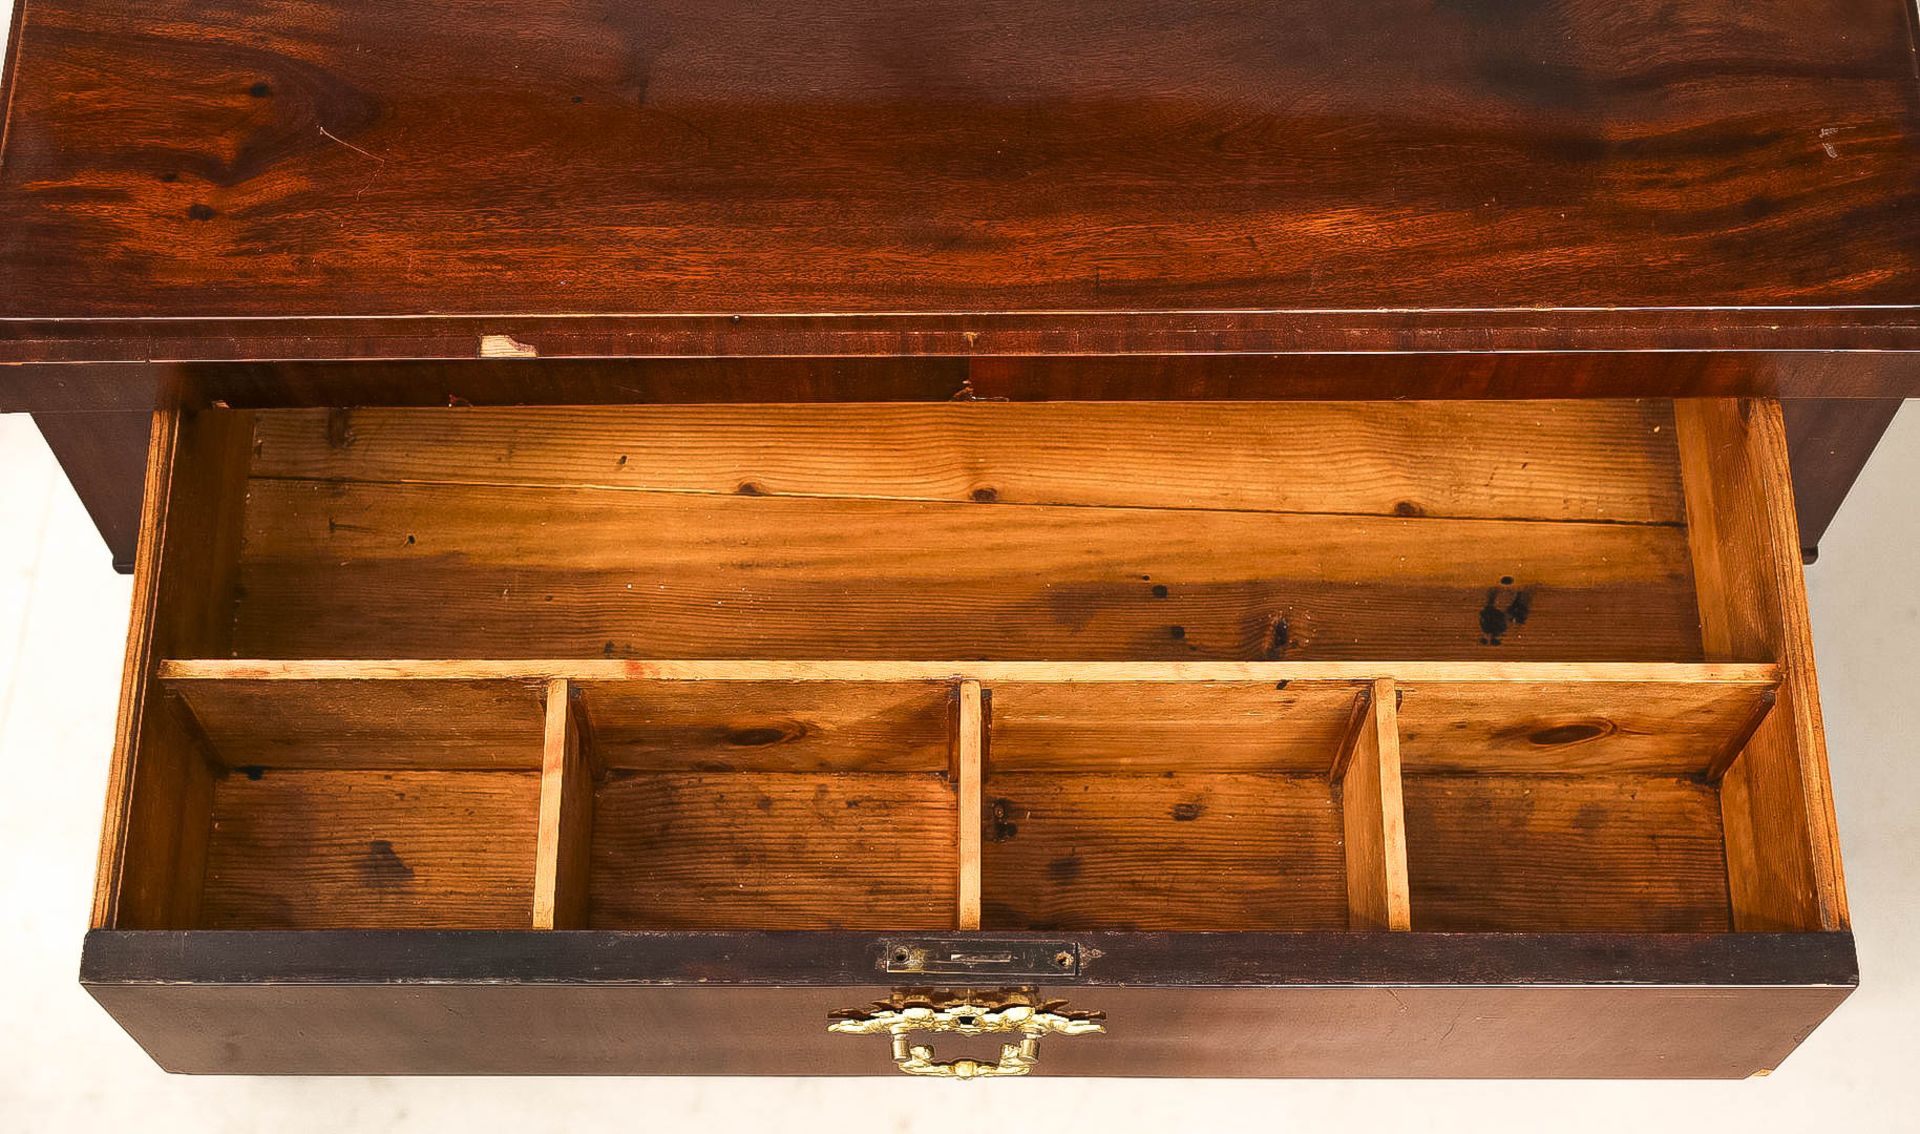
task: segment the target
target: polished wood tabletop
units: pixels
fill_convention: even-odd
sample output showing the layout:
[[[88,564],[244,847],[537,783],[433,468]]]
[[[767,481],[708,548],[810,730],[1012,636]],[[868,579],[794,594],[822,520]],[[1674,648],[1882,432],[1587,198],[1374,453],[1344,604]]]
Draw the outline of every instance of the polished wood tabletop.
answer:
[[[0,179],[0,362],[262,359],[472,358],[483,352],[548,356],[1042,354],[1569,350],[1907,350],[1920,348],[1920,96],[1907,0],[976,0],[560,0],[538,4],[372,0],[19,0]]]

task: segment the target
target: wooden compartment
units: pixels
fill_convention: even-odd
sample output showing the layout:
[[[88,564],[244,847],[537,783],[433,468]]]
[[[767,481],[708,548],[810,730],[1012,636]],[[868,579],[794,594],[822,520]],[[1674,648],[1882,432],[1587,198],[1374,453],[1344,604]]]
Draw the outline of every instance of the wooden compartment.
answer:
[[[560,966],[615,985],[876,986],[865,999],[931,986],[1073,988],[1113,963],[1133,986],[1255,985],[1582,987],[1614,979],[1587,961],[1628,956],[1677,992],[1661,1011],[1695,1012],[1683,990],[1804,972],[1821,987],[1796,1006],[1758,994],[1696,1035],[1795,1036],[1833,1000],[1817,937],[1847,928],[1777,405],[1721,402],[634,406],[508,409],[206,410],[159,415],[140,591],[95,918],[104,949],[136,949],[122,931],[185,929],[196,964],[249,930],[309,930],[312,951],[346,949],[323,931],[526,929],[528,940],[434,938],[445,971],[520,988]],[[1475,1068],[1527,1074],[1540,1041],[1474,1027]],[[788,1071],[844,1062],[793,1036],[782,1054],[721,1054],[724,1067]],[[592,958],[657,950],[662,971],[611,971]],[[541,1025],[568,1044],[611,1042],[554,1016]],[[319,1041],[327,1069],[376,1069]],[[405,1055],[410,1069],[475,1065]],[[928,961],[892,977],[895,956]]]
[[[958,791],[950,773],[952,691],[939,683],[641,682],[587,684],[575,704],[591,740],[583,771],[594,775],[583,907],[567,928],[648,929],[947,929],[956,925]]]
[[[1714,671],[1679,680],[1588,681],[1513,687],[1481,683],[1440,683],[1404,688],[1399,720],[1413,928],[1440,931],[1537,931],[1724,932],[1734,928],[1718,785],[1728,766],[1772,711],[1777,697],[1773,681],[1737,671]]]
[[[990,929],[1346,930],[1350,921],[1340,785],[1330,777],[1366,720],[1367,702],[1355,682],[1269,682],[996,684],[991,686],[984,783],[983,926]]]
[[[177,683],[180,704],[168,705],[183,744],[203,757],[179,816],[182,835],[166,885],[174,924],[214,929],[451,928],[527,928],[531,922],[544,717],[539,687],[519,682],[241,681]]]

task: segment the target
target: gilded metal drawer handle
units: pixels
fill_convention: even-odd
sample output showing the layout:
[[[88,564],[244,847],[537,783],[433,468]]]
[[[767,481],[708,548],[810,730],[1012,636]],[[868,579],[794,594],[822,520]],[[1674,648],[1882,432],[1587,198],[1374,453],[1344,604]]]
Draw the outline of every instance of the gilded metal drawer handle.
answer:
[[[889,1034],[892,1040],[892,1057],[901,1071],[909,1074],[964,1079],[1026,1075],[1038,1060],[1038,1041],[1047,1034],[1076,1035],[1105,1032],[1104,1026],[1094,1019],[1072,1017],[1022,1004],[995,1009],[981,1004],[961,1003],[945,1007],[912,1006],[903,1009],[883,1008],[863,1017],[837,1020],[829,1024],[829,1032],[852,1035]],[[1018,1033],[1019,1040],[1004,1044],[997,1064],[968,1059],[936,1061],[929,1046],[910,1044],[909,1034],[916,1031],[949,1032],[966,1035]]]

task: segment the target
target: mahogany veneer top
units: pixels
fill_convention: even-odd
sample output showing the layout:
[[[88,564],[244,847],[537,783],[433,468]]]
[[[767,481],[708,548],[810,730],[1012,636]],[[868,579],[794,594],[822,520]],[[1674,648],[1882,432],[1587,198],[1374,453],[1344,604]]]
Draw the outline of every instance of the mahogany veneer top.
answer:
[[[297,357],[321,340],[332,357],[474,356],[481,333],[508,333],[551,354],[990,352],[1000,336],[1045,353],[1207,350],[1920,348],[1920,90],[1907,0],[972,0],[556,0],[540,3],[402,0],[18,0],[0,164],[0,361]]]

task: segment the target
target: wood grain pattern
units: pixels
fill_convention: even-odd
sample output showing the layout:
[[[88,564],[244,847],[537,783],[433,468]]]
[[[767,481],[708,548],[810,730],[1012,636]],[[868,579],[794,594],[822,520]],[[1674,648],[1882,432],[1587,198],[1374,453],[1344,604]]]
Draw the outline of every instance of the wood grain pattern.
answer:
[[[592,724],[594,756],[605,767],[645,771],[872,772],[899,771],[943,772],[949,765],[949,685],[944,682],[891,683],[880,681],[816,682],[771,680],[750,682],[650,681],[581,681],[583,706]]]
[[[160,536],[153,565],[156,590],[151,612],[153,656],[228,656],[232,653],[234,612],[238,595],[251,429],[250,412],[168,410],[160,416],[175,416],[174,445],[156,447],[149,457],[169,462],[164,513],[155,517]]]
[[[1347,718],[1333,752],[1332,762],[1328,772],[1329,781],[1336,784],[1343,778],[1364,730],[1372,718],[1373,681],[1360,687],[1350,704]]]
[[[204,928],[293,929],[350,928],[526,928],[530,925],[541,783],[538,772],[471,772],[274,770],[252,775],[230,774],[218,780],[213,793],[213,824],[201,918]]]
[[[246,414],[189,414],[171,406],[152,415],[139,550],[92,913],[94,927],[150,928],[191,923],[198,896],[210,782],[207,750],[152,687],[151,674],[156,659],[176,654],[226,653],[229,643],[250,420]]]
[[[213,757],[228,767],[456,770],[513,769],[538,771],[544,715],[540,685],[531,682],[389,681],[232,681],[164,682],[168,691],[182,699],[211,745]]]
[[[1025,320],[1019,333],[978,332],[970,349],[964,333],[899,340],[885,354],[866,353],[863,334],[811,334],[812,355],[613,358],[593,318],[568,321],[590,328],[576,335],[545,334],[538,359],[475,359],[428,357],[386,360],[325,358],[328,347],[350,351],[355,347],[309,325],[307,338],[287,337],[274,360],[243,362],[154,362],[130,343],[90,342],[93,351],[118,347],[129,362],[19,363],[0,386],[0,411],[48,413],[148,411],[169,391],[191,391],[203,404],[250,408],[324,407],[575,406],[595,405],[999,401],[1228,401],[1778,397],[1784,399],[1863,399],[1920,396],[1920,352],[1874,350],[1873,336],[1858,326],[1846,333],[1859,350],[1729,350],[1723,338],[1648,327],[1636,351],[1599,351],[1535,341],[1523,352],[1429,353],[1443,348],[1442,334],[1382,336],[1373,353],[1191,354],[1209,341],[1206,317],[1193,316],[1186,335],[1164,337],[1162,348],[1183,353],[1034,355],[1049,334],[1043,319]],[[33,333],[0,319],[0,341]],[[593,357],[564,357],[567,343],[591,344]],[[368,320],[363,332],[376,338],[394,322]],[[1481,313],[1472,316],[1516,324],[1513,313]],[[1421,353],[1393,353],[1395,344],[1425,344]],[[1586,312],[1582,319],[1621,318],[1621,312]]]
[[[1743,753],[1755,734],[1769,718],[1778,700],[1777,688],[1767,692],[1753,707],[1748,717],[1739,728],[1727,737],[1719,752],[1704,770],[1703,776],[1708,783],[1721,785],[1728,771]]]
[[[1724,932],[1731,928],[1726,853],[1722,843],[1719,800],[1714,789],[1688,779],[1639,775],[1579,777],[1501,775],[1435,776],[1407,774],[1403,782],[1413,929],[1426,931],[1499,932]]]
[[[1669,405],[1654,400],[1426,403],[972,403],[937,405],[780,405],[286,410],[256,415],[254,475],[271,478],[620,488],[629,490],[1178,508],[1683,523],[1684,515]]]
[[[551,365],[556,362],[764,362],[963,361],[972,378],[947,396],[959,401],[997,398],[1007,372],[999,363],[1041,364],[1017,381],[1029,397],[1128,399],[1115,371],[1088,383],[1073,378],[1090,355],[1146,377],[1145,397],[1228,398],[1237,390],[1264,391],[1255,397],[1485,397],[1490,373],[1501,396],[1893,396],[1916,388],[1920,308],[1888,305],[1796,308],[1788,321],[1773,307],[1384,309],[795,315],[409,316],[83,320],[0,319],[0,362],[19,362],[28,400],[60,409],[87,409],[86,393],[62,395],[59,386],[70,371],[104,365],[132,389],[91,395],[112,403],[239,366],[234,382],[268,405],[323,404],[274,384],[282,369],[313,366],[397,362]],[[722,401],[782,400],[745,389],[780,389],[778,377],[743,377],[716,390]],[[533,347],[539,357],[479,358],[479,341],[493,333]],[[552,400],[501,393],[515,386],[505,375],[475,382],[503,405]],[[1501,351],[1482,362],[1432,369],[1434,352]],[[531,390],[584,388],[588,401],[627,401],[576,381],[535,380]],[[420,393],[377,394],[375,404],[423,404]],[[952,372],[941,368],[936,378],[900,381],[917,396]],[[332,387],[365,388],[367,381],[328,377]],[[644,401],[660,387],[644,381],[636,388]],[[1628,352],[1646,352],[1646,360],[1620,362]],[[1355,352],[1380,352],[1381,360],[1356,359]],[[1698,357],[1725,351],[1725,362]]]
[[[718,355],[751,329],[805,354],[800,312],[864,313],[863,353],[891,353],[952,321],[960,350],[990,315],[1037,312],[1054,323],[1052,349],[1091,353],[1101,318],[1177,340],[1194,332],[1187,312],[1222,316],[1260,333],[1245,349],[1360,349],[1354,330],[1384,323],[1418,350],[1432,311],[1469,331],[1423,349],[1519,349],[1528,336],[1576,333],[1585,318],[1716,336],[1745,347],[1808,328],[1848,344],[1893,320],[1915,342],[1917,131],[1909,14],[1898,0],[1572,2],[1517,11],[1497,4],[1267,5],[1001,0],[959,7],[927,0],[658,1],[639,9],[562,0],[525,36],[522,11],[468,2],[431,12],[343,0],[319,20],[281,7],[165,0],[136,10],[98,0],[26,0],[0,167],[0,288],[10,317],[40,319],[8,353],[102,355],[139,341],[148,358],[281,357],[274,345],[328,336],[358,357],[476,356],[482,334],[507,334],[549,354],[580,317],[600,314],[631,337],[620,354],[660,354],[685,338]],[[713,316],[691,329],[639,317],[664,315]],[[501,43],[514,43],[517,67],[495,66]],[[352,326],[352,316],[390,316],[397,325]],[[283,317],[295,330],[226,317]],[[186,325],[116,321],[197,316]]]
[[[534,929],[585,929],[588,924],[588,877],[595,780],[591,760],[587,757],[568,682],[558,678],[548,683],[545,699],[546,714],[533,899],[532,922]]]
[[[1676,405],[1694,565],[1702,583],[1699,596],[1703,643],[1714,658],[1770,658],[1782,664],[1779,703],[1755,731],[1720,782],[1736,928],[1743,930],[1845,928],[1848,916],[1815,670],[1798,531],[1792,503],[1786,432],[1777,401],[1686,400]]]
[[[1349,928],[1356,931],[1409,930],[1410,924],[1405,822],[1402,803],[1400,741],[1394,683],[1387,678],[1374,682],[1344,772],[1337,784],[1342,808]]]
[[[1810,352],[1763,355],[1726,351],[1711,353],[1590,353],[1075,357],[1065,371],[1034,358],[921,358],[903,357],[738,359],[566,359],[352,363],[19,365],[0,386],[0,410],[54,413],[133,411],[144,417],[163,389],[192,388],[211,404],[336,406],[639,403],[685,400],[718,402],[906,400],[944,402],[970,388],[981,397],[1167,400],[1329,398],[1433,398],[1783,396],[1796,498],[1808,554],[1864,462],[1887,412],[1901,394],[1920,394],[1920,353]],[[91,440],[66,471],[103,530],[138,530],[143,438]]]
[[[1070,938],[1093,964],[1078,977],[1048,981],[1034,993],[1109,1012],[1110,1035],[1067,1039],[1044,1049],[1038,1075],[1739,1078],[1777,1067],[1858,981],[1849,934],[1358,934],[1336,933],[1219,934],[1200,951],[1185,934],[1075,933]],[[872,934],[476,933],[417,931],[401,933],[90,933],[81,972],[86,988],[167,1068],[217,1073],[894,1074],[881,1042],[831,1035],[819,1024],[830,1014],[893,995],[872,974],[890,939]]]
[[[540,681],[562,676],[581,682],[706,682],[735,683],[870,682],[950,682],[970,678],[989,684],[1309,683],[1318,682],[1368,683],[1386,675],[1401,684],[1721,684],[1774,686],[1781,670],[1773,663],[1350,661],[1278,662],[1079,662],[839,660],[531,659],[242,659],[166,659],[157,664],[157,673],[167,682],[252,680],[267,681],[353,680]]]
[[[1446,980],[1401,986],[1074,989],[1048,986],[1075,1007],[1091,1003],[1137,1027],[1045,1044],[1035,1077],[1494,1079],[1738,1079],[1775,1068],[1847,997],[1846,987],[1619,986],[1603,979],[1583,985],[1549,982],[1459,988]],[[603,982],[537,987],[531,982],[378,983],[344,987],[228,983],[208,985],[97,983],[89,989],[169,1070],[212,1073],[862,1076],[867,1082],[813,1087],[815,1093],[871,1093],[910,1089],[873,1080],[896,1074],[882,1039],[835,1036],[820,1025],[833,1013],[887,998],[890,987],[869,982],[831,988],[695,987]],[[288,1017],[312,1021],[306,1029],[275,1027]],[[1618,966],[1630,966],[1638,955],[1615,951]],[[1274,1093],[1251,1082],[1233,1093]],[[448,1017],[472,1022],[471,1028],[447,1028]],[[1350,941],[1318,943],[1321,949],[1350,948]]]
[[[598,929],[952,929],[957,907],[954,793],[945,776],[931,774],[615,773],[597,792],[593,825],[590,882],[591,924]]]
[[[988,929],[1301,930],[1346,928],[1348,916],[1340,812],[1324,774],[1293,776],[1230,774],[1002,773],[991,769],[987,778],[983,862],[983,925]]]
[[[1193,684],[1064,684],[993,682],[992,767],[996,773],[1061,771],[1308,772],[1325,770],[1345,724],[1358,687],[1349,682],[1305,682],[1282,680]]]
[[[1193,949],[1193,938],[1176,932],[1078,931],[1062,934],[988,930],[973,939],[983,944],[1065,943],[1080,951],[1076,969],[1049,976],[1043,988],[1090,990],[1151,987],[1175,993],[1214,988],[1443,985],[1464,988],[1608,984],[1616,988],[1851,988],[1860,976],[1851,932],[1655,934],[1621,933],[1454,934],[1450,933],[1248,932],[1211,936],[1206,950]],[[87,934],[82,983],[405,985],[436,983],[495,987],[546,979],[581,986],[630,983],[641,973],[668,987],[775,983],[791,988],[857,986],[898,950],[902,934],[868,931],[726,931],[711,933],[602,930],[567,935],[524,931],[390,930],[282,934],[269,931],[98,931]]]
[[[1028,506],[253,480],[248,505],[236,652],[256,656],[563,656],[1142,659],[1577,657],[1590,660],[1687,660],[1696,656],[1698,630],[1683,529],[1662,526]],[[459,620],[437,617],[444,605],[463,610]]]
[[[956,721],[953,740],[956,772],[953,778],[957,791],[958,813],[958,914],[956,927],[962,930],[980,930],[981,924],[982,882],[981,878],[982,780],[983,751],[987,735],[983,690],[977,681],[963,681],[957,689]]]
[[[1402,758],[1409,772],[1571,774],[1646,772],[1705,775],[1733,739],[1748,730],[1774,689],[1768,684],[1701,683],[1645,681],[1517,684],[1475,683],[1407,683],[1400,717]]]
[[[166,541],[166,527],[176,474],[183,473],[174,456],[180,441],[180,416],[172,411],[152,414],[131,614],[124,657],[90,925],[94,930],[124,923],[127,928],[151,928],[171,923],[176,895],[186,891],[197,895],[198,885],[178,886],[180,871],[153,843],[180,833],[157,821],[159,816],[189,810],[177,796],[154,805],[137,797],[158,787],[163,794],[179,793],[187,781],[181,770],[185,746],[159,738],[147,763],[169,766],[144,783],[135,775],[145,733],[160,706],[149,703],[149,675],[156,655],[166,652],[156,638],[155,614],[161,591],[159,575]]]
[[[103,841],[112,843],[120,857],[111,916],[114,927],[130,929],[190,928],[198,924],[210,833],[210,811],[216,776],[206,744],[173,707],[159,699],[148,699],[137,727],[140,740],[136,769],[119,816],[113,811],[118,795],[110,795],[107,824],[122,823],[120,828],[103,832]]]

